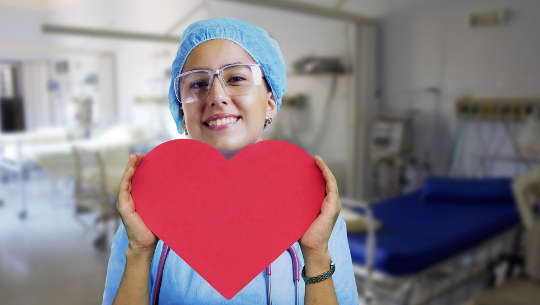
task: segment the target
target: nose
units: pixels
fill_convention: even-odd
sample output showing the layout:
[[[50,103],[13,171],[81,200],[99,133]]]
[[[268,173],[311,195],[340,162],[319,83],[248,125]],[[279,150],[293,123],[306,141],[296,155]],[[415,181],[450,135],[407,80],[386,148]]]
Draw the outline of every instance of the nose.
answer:
[[[217,103],[226,103],[230,102],[230,99],[224,86],[218,74],[216,74],[212,76],[214,78],[208,92],[207,98],[206,98],[208,102],[214,105]]]

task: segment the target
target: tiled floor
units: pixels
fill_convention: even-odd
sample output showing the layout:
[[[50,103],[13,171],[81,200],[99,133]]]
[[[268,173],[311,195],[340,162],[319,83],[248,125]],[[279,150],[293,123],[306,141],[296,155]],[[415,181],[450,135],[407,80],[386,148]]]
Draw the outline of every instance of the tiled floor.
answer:
[[[70,193],[71,184],[64,182],[54,187],[50,179],[43,175],[36,175],[28,181],[26,191],[28,206],[27,219],[20,219],[18,215],[21,210],[20,191],[16,183],[0,184],[0,197],[4,202],[0,209],[0,303],[4,305],[21,305],[76,304],[80,305],[100,304],[103,290],[106,266],[106,256],[94,248],[92,243],[97,234],[93,229],[84,227],[83,223],[90,224],[94,220],[92,215],[84,215],[78,220],[74,217],[75,213]]]
[[[540,283],[521,277],[523,278],[515,278],[510,280],[495,288],[490,289],[481,294],[465,305],[535,305],[540,304]]]

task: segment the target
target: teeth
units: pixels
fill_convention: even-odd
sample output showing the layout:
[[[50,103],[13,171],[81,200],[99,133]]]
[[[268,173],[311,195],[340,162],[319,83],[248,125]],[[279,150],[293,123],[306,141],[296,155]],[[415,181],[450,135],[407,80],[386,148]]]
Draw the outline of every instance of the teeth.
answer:
[[[234,123],[236,120],[236,118],[234,117],[227,117],[229,118],[224,118],[216,120],[213,120],[209,122],[208,123],[209,126],[221,126],[221,125]]]

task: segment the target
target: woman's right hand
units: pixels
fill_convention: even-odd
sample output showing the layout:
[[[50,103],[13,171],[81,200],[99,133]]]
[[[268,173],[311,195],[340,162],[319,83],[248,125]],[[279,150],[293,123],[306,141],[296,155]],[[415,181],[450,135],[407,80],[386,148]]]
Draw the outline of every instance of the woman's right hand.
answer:
[[[136,169],[143,157],[141,153],[137,153],[136,155],[130,155],[128,162],[121,181],[117,204],[117,208],[125,227],[129,241],[129,250],[133,251],[134,254],[148,254],[154,252],[157,242],[157,238],[148,228],[144,223],[141,218],[135,210],[135,206],[131,194],[131,181]]]

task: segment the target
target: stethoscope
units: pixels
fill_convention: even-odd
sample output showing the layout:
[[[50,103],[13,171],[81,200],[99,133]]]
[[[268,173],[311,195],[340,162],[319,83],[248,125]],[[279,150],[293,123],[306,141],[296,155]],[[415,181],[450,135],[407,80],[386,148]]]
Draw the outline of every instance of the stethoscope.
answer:
[[[300,276],[299,262],[297,257],[296,252],[292,246],[287,249],[291,257],[292,262],[293,266],[293,280],[295,288],[295,305],[299,305],[298,283]],[[271,264],[266,268],[267,282],[267,304],[272,305],[271,296]]]
[[[153,292],[153,300],[152,305],[158,305],[159,301],[159,294],[165,261],[170,249],[164,242],[159,262],[157,275],[155,284]],[[298,281],[299,283],[300,273],[299,262],[297,254],[292,246],[287,250],[291,257],[293,268],[293,280],[295,288],[295,305],[299,305]],[[272,305],[271,294],[271,264],[265,270],[267,277],[267,284],[266,282],[267,290],[267,304]]]

